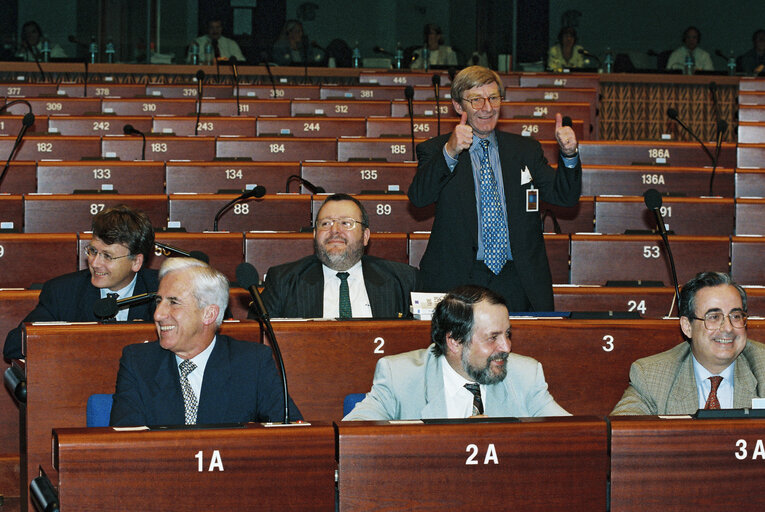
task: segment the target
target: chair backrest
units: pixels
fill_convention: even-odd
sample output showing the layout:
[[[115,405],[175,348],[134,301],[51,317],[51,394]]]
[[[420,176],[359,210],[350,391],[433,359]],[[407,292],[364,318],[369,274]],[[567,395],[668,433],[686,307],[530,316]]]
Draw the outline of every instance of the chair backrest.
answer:
[[[87,412],[87,427],[104,427],[109,426],[111,407],[112,409],[113,395],[111,394],[93,394],[88,399],[86,408]]]
[[[365,393],[352,393],[345,396],[343,404],[343,416],[348,415],[354,408],[357,403],[363,400],[366,395]]]

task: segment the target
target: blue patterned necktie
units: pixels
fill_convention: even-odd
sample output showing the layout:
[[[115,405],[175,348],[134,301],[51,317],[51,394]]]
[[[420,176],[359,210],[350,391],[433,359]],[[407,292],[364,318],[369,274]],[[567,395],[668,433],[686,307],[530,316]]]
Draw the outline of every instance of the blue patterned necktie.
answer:
[[[481,158],[480,177],[481,216],[483,233],[484,255],[484,264],[496,275],[500,273],[507,259],[508,230],[503,217],[496,179],[490,163],[488,150],[489,142],[486,138],[479,141],[483,150]]]
[[[179,364],[180,376],[180,380],[183,394],[185,413],[185,424],[190,425],[196,424],[198,401],[197,403],[197,398],[188,380],[188,375],[198,367],[191,360],[184,360]]]

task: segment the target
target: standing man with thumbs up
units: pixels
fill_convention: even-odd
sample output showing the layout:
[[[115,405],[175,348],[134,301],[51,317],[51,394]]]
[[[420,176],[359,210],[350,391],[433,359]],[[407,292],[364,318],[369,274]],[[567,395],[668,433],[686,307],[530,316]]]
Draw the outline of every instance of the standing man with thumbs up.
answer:
[[[420,264],[420,288],[425,291],[444,292],[464,284],[482,285],[504,296],[511,311],[550,311],[554,309],[551,276],[542,234],[543,227],[539,212],[539,201],[570,207],[577,204],[581,191],[581,168],[576,137],[571,127],[563,126],[561,115],[556,114],[556,138],[561,148],[557,171],[548,164],[541,146],[536,140],[496,130],[504,88],[500,77],[492,70],[479,66],[472,66],[462,70],[453,80],[451,90],[453,106],[462,119],[452,133],[433,138],[417,146],[418,170],[408,191],[409,199],[417,208],[436,203],[436,213],[428,245]]]

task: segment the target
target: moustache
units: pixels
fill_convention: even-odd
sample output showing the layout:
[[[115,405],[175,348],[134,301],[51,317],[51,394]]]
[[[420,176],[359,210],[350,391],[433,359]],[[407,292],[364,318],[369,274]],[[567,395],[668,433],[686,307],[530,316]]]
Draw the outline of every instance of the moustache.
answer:
[[[491,356],[488,358],[488,362],[497,361],[505,361],[509,358],[509,353],[507,352],[501,352]]]

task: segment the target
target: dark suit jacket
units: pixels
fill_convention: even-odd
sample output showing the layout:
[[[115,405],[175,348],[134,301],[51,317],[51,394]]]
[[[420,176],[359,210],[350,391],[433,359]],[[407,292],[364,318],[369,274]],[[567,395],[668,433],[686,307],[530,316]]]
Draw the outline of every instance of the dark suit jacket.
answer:
[[[420,264],[420,288],[425,291],[444,292],[469,282],[470,270],[475,261],[478,247],[478,223],[472,165],[468,150],[460,153],[454,171],[450,172],[442,151],[450,134],[445,134],[417,145],[418,169],[408,192],[409,199],[417,208],[436,203],[436,212],[428,245]],[[504,185],[511,252],[525,292],[534,311],[553,311],[552,281],[543,238],[543,227],[539,212],[526,212],[526,190],[530,188],[530,184],[521,185],[521,171],[527,166],[541,200],[553,204],[570,207],[577,204],[581,191],[581,163],[573,169],[567,169],[560,158],[557,171],[549,166],[540,144],[536,140],[495,130],[497,138]]]
[[[306,318],[320,318],[323,314],[324,286],[322,264],[314,254],[296,261],[272,267],[268,270],[262,296],[265,305],[271,317]],[[405,264],[366,255],[362,257],[362,269],[366,288],[374,318],[396,318],[409,316],[410,292],[415,289],[417,272],[415,268]]]
[[[99,321],[93,313],[94,303],[101,298],[99,289],[91,285],[91,273],[87,269],[53,278],[45,283],[39,296],[38,305],[21,322],[56,321],[83,322]],[[158,272],[153,269],[143,268],[138,271],[134,295],[158,291]],[[9,359],[22,357],[22,324],[8,333],[4,347],[4,356]],[[152,321],[154,309],[153,301],[129,307],[128,320]]]
[[[253,421],[282,421],[284,415],[282,382],[269,348],[259,343],[242,341],[218,334],[215,345],[205,368],[201,392],[198,402],[197,424],[238,423]],[[179,373],[174,353],[161,347],[158,341],[125,346],[121,357],[110,421],[111,426],[166,425],[183,425],[185,414]],[[290,399],[290,420],[303,419]]]

